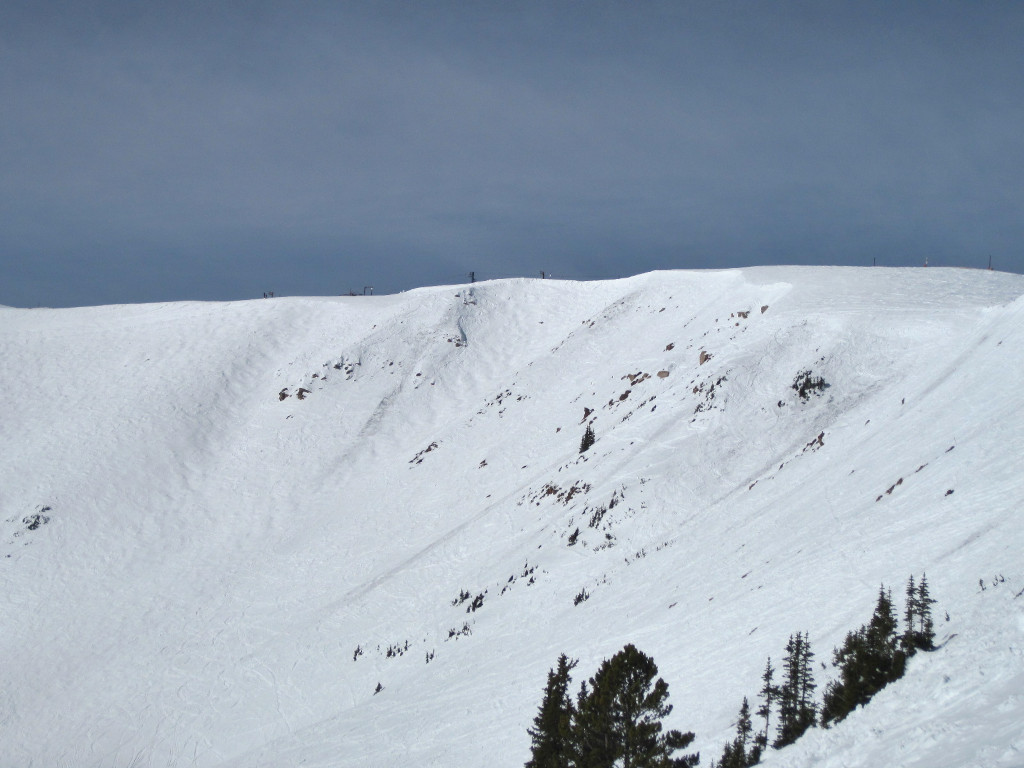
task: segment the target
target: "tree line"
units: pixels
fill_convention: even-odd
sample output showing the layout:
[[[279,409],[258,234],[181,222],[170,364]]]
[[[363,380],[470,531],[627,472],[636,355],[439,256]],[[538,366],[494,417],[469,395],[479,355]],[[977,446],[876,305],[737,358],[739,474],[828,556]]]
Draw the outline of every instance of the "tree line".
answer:
[[[775,683],[775,670],[769,657],[762,675],[757,714],[764,722],[763,728],[754,733],[747,698],[743,699],[737,721],[735,739],[724,746],[722,755],[712,768],[748,768],[759,763],[762,755],[769,745],[777,749],[793,743],[813,725],[828,727],[842,720],[858,706],[864,706],[882,688],[903,676],[907,659],[920,650],[934,650],[934,626],[931,607],[933,602],[925,574],[917,584],[910,575],[905,592],[904,629],[900,634],[891,591],[880,586],[873,615],[868,623],[847,634],[842,645],[834,650],[832,659],[839,676],[826,685],[820,708],[813,697],[815,687],[808,634],[799,632],[789,637],[782,666],[782,681]],[[770,741],[772,712],[777,714],[774,740]]]
[[[826,685],[821,703],[816,702],[811,649],[808,633],[802,631],[790,636],[779,671],[768,658],[762,675],[756,710],[752,713],[748,698],[743,698],[736,724],[736,734],[710,768],[748,768],[759,763],[766,749],[791,745],[813,725],[830,726],[870,700],[881,688],[903,676],[907,659],[919,651],[934,651],[933,603],[925,574],[918,582],[909,577],[901,634],[890,590],[881,585],[870,622],[848,633],[842,645],[832,651],[837,677]],[[531,757],[525,768],[693,768],[699,764],[699,753],[681,754],[694,740],[694,733],[663,729],[662,720],[673,710],[668,701],[668,683],[657,677],[658,669],[653,660],[631,644],[601,664],[594,676],[582,683],[575,698],[570,695],[571,674],[578,662],[561,653],[548,678],[540,708],[528,732],[531,738]]]

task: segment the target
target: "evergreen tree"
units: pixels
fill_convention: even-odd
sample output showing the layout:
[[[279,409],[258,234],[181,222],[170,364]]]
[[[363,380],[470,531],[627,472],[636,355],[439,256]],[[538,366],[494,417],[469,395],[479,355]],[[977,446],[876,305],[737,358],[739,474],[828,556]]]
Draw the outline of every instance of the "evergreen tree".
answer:
[[[744,696],[737,722],[737,732],[736,743],[740,752],[746,754],[747,746],[752,740],[752,736],[753,728],[748,701]],[[749,766],[752,763],[744,763]]]
[[[710,768],[737,768],[735,758],[734,742],[729,742],[724,745],[723,749],[723,753],[717,764],[713,759]]]
[[[919,612],[918,593],[912,573],[909,578],[905,591],[904,631],[900,641],[901,648],[908,657],[916,653],[916,641],[915,636]]]
[[[900,640],[901,649],[906,657],[914,655],[917,650],[934,650],[934,629],[930,606],[935,602],[930,596],[926,574],[922,574],[921,582],[916,587],[912,574],[909,579],[906,590],[905,628]]]
[[[816,721],[816,707],[811,696],[815,687],[811,662],[812,656],[807,635],[799,633],[791,635],[786,647],[786,657],[783,663],[785,679],[778,692],[779,710],[779,723],[777,727],[777,738],[773,744],[774,748],[780,748],[796,741]]]
[[[599,766],[612,766],[616,757],[609,711],[610,703],[607,699],[606,691],[600,692],[589,688],[586,682],[582,682],[577,696],[576,705],[572,712],[570,725],[572,757],[571,765],[575,768],[595,768]],[[595,678],[591,678],[591,683],[595,685]],[[609,664],[606,659],[602,665]]]
[[[916,647],[926,651],[934,650],[934,628],[931,607],[936,601],[931,599],[926,577],[923,573],[918,588],[917,603],[918,603],[921,628],[917,639]]]
[[[800,687],[798,699],[798,729],[801,734],[808,728],[815,724],[817,707],[814,698],[814,692],[817,687],[813,678],[813,669],[812,662],[814,655],[810,648],[808,633],[805,632],[799,648],[800,682]]]
[[[773,747],[778,748],[792,742],[790,737],[795,719],[797,686],[794,681],[797,674],[795,661],[794,642],[794,637],[791,635],[787,643],[783,665],[784,679],[778,690],[778,698],[779,714],[776,730],[777,735]]]
[[[822,724],[827,725],[842,720],[856,707],[865,704],[886,685],[902,676],[905,668],[906,655],[897,637],[897,623],[893,610],[891,595],[882,585],[880,589],[874,613],[869,623],[855,632],[849,632],[842,647],[834,651],[833,659],[841,677],[828,685],[824,697],[822,712]]]
[[[717,768],[748,768],[758,763],[760,758],[760,750],[752,736],[753,729],[748,701],[744,696],[736,726],[736,736],[734,740],[724,746],[722,756],[717,764]],[[748,752],[748,744],[752,745]]]
[[[595,443],[596,439],[592,426],[589,423],[581,440],[580,449],[579,451],[581,454],[585,452]]]
[[[864,682],[862,678],[862,668],[864,656],[864,627],[857,631],[848,633],[841,647],[833,651],[833,662],[839,672],[839,678],[829,682],[824,693],[821,717],[822,725],[826,727],[845,718],[859,703],[864,703],[867,699],[863,697]]]
[[[767,748],[772,704],[778,696],[778,689],[774,682],[774,670],[769,656],[762,677],[762,687],[759,693],[762,702],[756,712],[757,716],[765,718],[764,731],[755,738],[755,745],[758,750],[758,756]]]
[[[569,696],[570,672],[577,665],[577,660],[570,660],[564,653],[559,656],[555,669],[549,670],[544,696],[532,728],[527,729],[531,739],[531,758],[526,764],[526,768],[568,768],[571,754],[570,734],[569,730],[572,713],[572,703]]]
[[[902,676],[905,666],[905,655],[899,648],[897,634],[897,621],[894,611],[890,592],[885,589],[883,584],[880,588],[874,613],[865,631],[865,638],[867,657],[864,671],[870,690],[869,698],[886,685]]]
[[[668,685],[660,677],[655,681],[658,669],[653,660],[630,644],[610,659],[604,661],[590,681],[590,685],[582,684],[571,718],[571,736],[574,752],[572,765],[576,768],[688,768],[699,763],[699,754],[674,757],[674,753],[686,748],[694,740],[694,735],[673,730],[662,733],[662,719],[671,712],[672,706],[667,703]]]

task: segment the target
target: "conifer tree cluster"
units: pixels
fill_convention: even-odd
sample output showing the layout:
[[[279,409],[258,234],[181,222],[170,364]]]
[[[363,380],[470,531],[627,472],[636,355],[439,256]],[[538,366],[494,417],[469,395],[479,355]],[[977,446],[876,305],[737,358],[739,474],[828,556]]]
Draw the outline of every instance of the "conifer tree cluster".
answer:
[[[829,683],[824,695],[822,710],[822,725],[826,726],[842,720],[856,707],[866,704],[878,691],[904,674],[907,659],[918,651],[934,649],[934,630],[930,606],[935,602],[930,598],[926,575],[922,575],[920,583],[916,586],[912,575],[908,581],[904,617],[906,626],[902,635],[897,634],[898,625],[890,591],[881,586],[872,619],[856,631],[848,633],[842,646],[834,651],[833,660],[839,672],[839,678]]]
[[[790,636],[786,649],[786,656],[783,662],[784,681],[777,691],[778,715],[777,737],[772,747],[780,748],[796,741],[816,720],[816,705],[813,699],[813,693],[816,687],[814,682],[811,661],[815,655],[811,651],[807,633],[798,633]]]
[[[570,673],[577,663],[562,653],[554,670],[549,671],[548,682],[540,708],[529,731],[531,738],[531,757],[525,768],[691,768],[699,763],[699,755],[675,755],[693,742],[694,734],[673,730],[663,731],[662,721],[673,709],[667,702],[668,686],[662,678],[655,680],[658,670],[654,661],[630,644],[610,659],[604,661],[589,682],[582,683],[574,703],[569,696]]]
[[[579,453],[584,453],[596,442],[596,437],[592,426],[588,423],[581,441]]]
[[[755,717],[763,719],[763,727],[755,728],[748,699],[743,699],[737,719],[735,738],[724,746],[720,760],[711,762],[711,768],[748,768],[758,764],[769,745],[777,749],[793,743],[813,725],[828,726],[845,718],[853,709],[868,702],[883,687],[903,675],[907,659],[919,650],[934,651],[933,603],[925,574],[917,583],[911,575],[906,588],[905,627],[900,635],[890,590],[881,585],[871,621],[847,635],[841,648],[834,649],[833,658],[839,677],[827,684],[819,715],[808,632],[799,632],[789,637],[781,667],[782,678],[777,684],[771,657],[765,662]],[[678,754],[694,741],[694,733],[672,730],[664,731],[662,721],[673,709],[667,701],[668,687],[653,660],[630,644],[601,664],[595,675],[581,685],[575,700],[570,696],[571,674],[578,662],[561,653],[548,678],[540,708],[529,731],[532,755],[525,768],[690,768],[699,765],[699,754]]]
[[[869,623],[848,634],[841,648],[833,650],[833,658],[839,677],[826,686],[820,713],[820,723],[824,728],[843,719],[857,706],[865,704],[883,687],[903,675],[907,659],[919,650],[934,650],[934,627],[930,607],[935,602],[930,596],[926,575],[917,584],[911,575],[906,590],[905,626],[902,634],[898,633],[898,623],[890,592],[884,586],[880,588],[874,612]],[[712,768],[749,768],[759,763],[764,751],[769,746],[780,748],[794,742],[809,728],[819,722],[818,707],[814,699],[813,658],[807,633],[790,635],[782,665],[783,681],[775,683],[775,670],[769,657],[762,675],[756,716],[764,720],[763,726],[754,734],[747,698],[743,699],[736,725],[736,737],[724,746],[722,755]],[[777,713],[774,740],[770,742],[773,712]]]
[[[905,627],[901,640],[901,648],[908,657],[914,655],[917,650],[929,651],[934,650],[934,626],[930,608],[936,601],[930,597],[930,591],[927,583],[926,574],[922,574],[921,580],[916,586],[911,574],[905,591],[906,601],[906,606],[904,615]]]
[[[773,748],[780,748],[794,742],[810,727],[816,723],[817,706],[813,697],[816,686],[813,676],[812,662],[814,655],[810,648],[808,633],[798,633],[790,636],[786,649],[786,656],[783,662],[784,679],[777,685],[775,681],[775,669],[769,656],[761,678],[760,703],[755,713],[757,717],[764,719],[764,727],[754,734],[750,715],[748,699],[744,698],[737,721],[737,737],[725,746],[721,757],[711,768],[748,768],[759,763],[763,753],[770,743]],[[773,711],[778,715],[775,725],[775,739],[769,743]]]

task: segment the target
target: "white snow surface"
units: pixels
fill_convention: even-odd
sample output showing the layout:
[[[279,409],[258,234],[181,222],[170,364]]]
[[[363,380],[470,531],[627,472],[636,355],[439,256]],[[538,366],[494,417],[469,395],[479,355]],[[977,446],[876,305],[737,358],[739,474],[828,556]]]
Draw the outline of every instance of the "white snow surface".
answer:
[[[881,582],[892,587],[899,608],[907,576],[926,572],[936,600],[938,651],[913,657],[907,675],[833,729],[813,729],[793,747],[767,753],[765,766],[1024,767],[1024,307],[1024,277],[1002,273],[948,269],[768,267],[714,272],[660,272],[606,283],[512,280],[424,289],[386,297],[307,298],[0,311],[0,766],[519,766],[530,756],[528,734],[549,669],[561,651],[580,659],[575,686],[627,642],[653,656],[670,688],[670,727],[694,731],[704,765],[721,753],[744,695],[754,701],[766,657],[779,661],[790,633],[809,632],[820,692],[832,675],[831,649],[869,617]],[[801,370],[822,377],[829,386],[803,400],[791,386]],[[578,445],[589,419],[598,441],[581,457]]]

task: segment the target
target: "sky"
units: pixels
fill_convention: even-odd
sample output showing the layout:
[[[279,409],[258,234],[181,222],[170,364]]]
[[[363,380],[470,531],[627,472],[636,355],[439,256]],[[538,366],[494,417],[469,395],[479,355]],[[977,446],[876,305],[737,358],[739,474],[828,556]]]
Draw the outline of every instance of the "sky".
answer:
[[[183,300],[231,300],[280,295],[337,295],[372,287],[376,293],[502,277],[613,278],[655,269],[722,268],[760,264],[945,265],[1024,271],[1024,3],[1008,2],[457,2],[4,2],[0,4],[0,304],[29,307]]]

